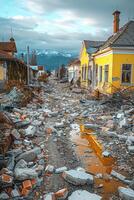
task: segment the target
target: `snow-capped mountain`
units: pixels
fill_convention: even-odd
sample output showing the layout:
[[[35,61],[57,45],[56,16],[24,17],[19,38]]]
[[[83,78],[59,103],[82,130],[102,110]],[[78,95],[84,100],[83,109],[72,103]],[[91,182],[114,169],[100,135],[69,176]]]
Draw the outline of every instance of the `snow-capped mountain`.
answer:
[[[78,57],[79,54],[80,53],[74,50],[68,51],[70,50],[52,50],[48,49],[42,50],[37,49],[36,52],[37,59],[37,63],[38,65],[42,65],[47,69],[52,70],[59,67],[59,66],[63,64],[65,65],[71,60]],[[26,58],[26,53],[27,55],[26,51],[21,52],[21,50],[18,55],[18,57],[21,57],[21,53],[25,54],[24,55],[25,60]],[[30,51],[30,56],[31,58],[32,51]]]

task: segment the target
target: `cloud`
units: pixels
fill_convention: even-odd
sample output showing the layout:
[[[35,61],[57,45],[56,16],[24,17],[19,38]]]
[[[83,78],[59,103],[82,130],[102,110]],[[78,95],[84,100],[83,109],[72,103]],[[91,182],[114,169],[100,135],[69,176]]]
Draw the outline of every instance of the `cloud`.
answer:
[[[133,0],[129,0],[129,4],[127,0],[80,0],[77,1],[73,0],[69,0],[65,1],[61,0],[23,0],[23,6],[25,6],[25,8],[32,12],[44,15],[52,12],[58,12],[62,11],[66,13],[66,11],[69,11],[82,18],[83,17],[87,17],[97,19],[98,23],[101,24],[105,25],[107,26],[111,20],[110,20],[112,12],[116,9],[119,9],[125,17],[123,17],[123,21],[124,21],[126,17],[127,19],[133,17],[134,17],[133,12],[134,7],[134,3]]]
[[[106,39],[111,35],[112,31],[112,24],[113,20],[112,13],[115,9],[119,9],[122,13],[121,18],[121,25],[128,21],[128,18],[132,19],[133,15],[134,5],[133,0],[129,0],[129,4],[127,0],[100,0],[69,0],[65,1],[61,0],[22,0],[17,3],[18,8],[23,11],[19,14],[19,16],[17,12],[10,16],[10,12],[8,17],[0,17],[0,31],[1,39],[8,39],[11,35],[11,26],[19,49],[25,49],[27,44],[34,48],[43,49],[48,48],[79,49],[81,44],[82,40],[86,39],[93,40],[102,40]]]
[[[10,27],[6,24],[10,24],[15,26],[13,28],[14,36],[15,38],[17,43],[17,47],[21,50],[22,50],[26,49],[26,45],[30,45],[30,46],[33,50],[34,48],[43,49],[47,48],[47,49],[51,48],[58,49],[58,48],[63,49],[74,49],[79,48],[82,40],[90,38],[91,39],[95,39],[94,35],[88,33],[72,32],[71,34],[65,33],[67,32],[55,33],[51,34],[46,32],[41,33],[37,31],[34,30],[34,24],[32,27],[29,23],[29,27],[22,24],[18,24],[18,18],[17,16],[17,20],[16,17],[13,19],[8,19],[0,18],[0,24],[2,28],[0,30],[0,35],[2,35],[6,37],[5,38],[5,40],[8,40],[10,36]],[[6,36],[5,35],[5,31],[9,33]]]

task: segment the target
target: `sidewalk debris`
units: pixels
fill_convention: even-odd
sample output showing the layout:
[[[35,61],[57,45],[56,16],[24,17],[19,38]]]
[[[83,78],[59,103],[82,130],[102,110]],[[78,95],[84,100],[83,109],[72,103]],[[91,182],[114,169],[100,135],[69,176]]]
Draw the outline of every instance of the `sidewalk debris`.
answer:
[[[101,200],[102,198],[98,195],[91,193],[85,190],[78,190],[74,192],[73,192],[71,196],[69,196],[68,200]]]
[[[55,169],[55,173],[59,174],[65,172],[63,171],[67,171],[67,167],[66,166],[59,168]]]
[[[134,190],[133,190],[129,188],[119,187],[118,190],[119,192],[119,196],[124,200],[133,200],[134,198]]]
[[[62,175],[64,179],[70,183],[74,184],[75,185],[81,185],[88,184],[90,184],[88,185],[93,184],[93,176],[89,174],[86,173],[86,172],[74,170],[71,170],[63,172],[63,175]]]
[[[69,88],[66,82],[61,84],[50,77],[48,83],[42,83],[41,86],[34,86],[14,87],[6,94],[0,94],[0,187],[0,199],[34,199],[55,200],[59,199],[80,200],[90,199],[99,200],[101,196],[105,199],[109,199],[115,196],[118,200],[120,195],[121,198],[132,199],[134,187],[134,170],[133,165],[134,143],[134,122],[133,93],[129,94],[122,93],[113,95],[113,97],[100,94],[100,100],[96,100],[89,95],[88,91],[80,88]],[[90,135],[93,135],[104,148],[100,148],[101,154],[93,148],[94,144],[90,142]],[[125,185],[129,185],[130,188],[119,189],[119,195],[117,193],[118,188],[111,186],[115,183],[122,185],[121,181]],[[80,128],[80,124],[84,124],[86,129],[91,131],[88,133],[81,133]],[[109,181],[110,188],[113,190],[109,195],[104,184]],[[111,158],[116,161],[111,163]],[[97,186],[96,182],[96,178],[99,183]],[[100,166],[97,162],[101,162]],[[91,189],[93,193],[90,193]]]
[[[111,171],[111,175],[118,179],[122,181],[125,181],[126,177],[121,174],[120,174],[117,172],[113,170]]]

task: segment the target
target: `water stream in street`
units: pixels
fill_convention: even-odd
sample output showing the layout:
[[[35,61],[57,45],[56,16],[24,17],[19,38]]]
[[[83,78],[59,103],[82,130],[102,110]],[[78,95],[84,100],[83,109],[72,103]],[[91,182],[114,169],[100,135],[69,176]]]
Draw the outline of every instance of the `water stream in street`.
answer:
[[[97,139],[94,135],[92,130],[88,131],[88,134],[80,132],[80,130],[78,129],[76,130],[72,130],[70,134],[72,142],[75,144],[75,150],[78,157],[83,165],[84,169],[88,172],[94,175],[97,175],[97,173],[99,177],[95,178],[95,187],[100,194],[103,198],[103,200],[109,200],[110,197],[114,194],[116,194],[119,186],[124,186],[124,184],[123,183],[119,181],[114,179],[113,176],[111,179],[109,175],[111,172],[111,170],[115,168],[115,159],[111,157],[106,157],[102,156],[101,146],[99,146],[100,144],[97,140]]]

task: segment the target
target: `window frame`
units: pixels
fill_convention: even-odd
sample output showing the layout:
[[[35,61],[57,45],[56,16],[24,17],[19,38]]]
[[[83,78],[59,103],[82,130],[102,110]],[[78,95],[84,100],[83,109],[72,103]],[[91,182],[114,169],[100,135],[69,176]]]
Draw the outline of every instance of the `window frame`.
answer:
[[[91,80],[92,82],[92,68],[91,70],[92,66],[90,65],[88,65],[88,80]]]
[[[97,75],[99,75],[98,79],[99,83],[102,83],[103,77],[103,66],[101,66],[103,65],[99,66],[99,74]],[[100,72],[101,72],[101,73],[100,74]],[[101,76],[100,77],[100,75],[101,75]]]
[[[132,83],[132,76],[133,68],[133,64],[129,64],[131,63],[127,64],[129,63],[123,63],[121,66],[121,80],[120,78],[121,82],[121,85],[131,85]],[[122,82],[122,78],[123,70],[123,65],[130,65],[131,67],[130,73],[131,72],[130,78],[130,82]]]
[[[104,82],[108,83],[109,81],[109,64],[108,64],[104,65]],[[106,79],[105,72],[107,72],[106,69],[107,65],[108,66],[108,73],[107,82]]]
[[[86,80],[87,76],[86,78],[87,74],[86,64],[85,63],[82,67],[82,81],[86,81]]]

